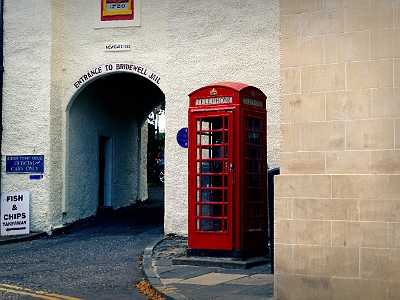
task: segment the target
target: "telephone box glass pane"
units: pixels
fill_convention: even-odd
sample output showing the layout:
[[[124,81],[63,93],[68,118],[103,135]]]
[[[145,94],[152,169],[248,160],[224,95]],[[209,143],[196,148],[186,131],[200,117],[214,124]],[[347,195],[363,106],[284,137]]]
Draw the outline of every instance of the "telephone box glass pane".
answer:
[[[199,118],[196,123],[196,129],[198,132],[201,128],[201,121]]]
[[[209,188],[211,187],[215,188],[218,187],[222,187],[223,181],[223,176],[221,175],[209,175],[211,176],[205,175],[207,176],[201,176],[202,178],[202,183],[201,187]]]
[[[211,173],[213,168],[212,167],[213,162],[209,161],[202,161],[201,164],[201,171],[199,170],[198,172],[202,172],[204,174]],[[199,162],[198,164],[200,164]]]
[[[202,219],[201,222],[201,231],[212,231],[217,232],[222,231],[222,220],[220,219]]]
[[[260,178],[261,180],[260,176],[256,175],[248,175],[247,178],[248,186],[251,187],[260,187],[261,182]]]
[[[198,133],[196,143],[199,145],[216,145],[224,143],[227,143],[227,134],[225,133],[214,131],[209,131],[211,132],[206,132]]]
[[[202,196],[201,201],[206,202],[210,202],[211,195],[210,194],[210,190],[202,190]]]
[[[248,201],[253,202],[259,202],[261,199],[261,193],[260,189],[248,189],[247,192],[247,197]]]
[[[262,226],[262,219],[260,218],[249,218],[248,220],[247,229],[250,231],[258,231],[263,229]]]
[[[248,132],[247,137],[247,142],[250,144],[255,144],[260,145],[260,134],[255,132]]]
[[[250,160],[248,160],[247,163],[247,171],[251,173],[260,173],[261,169],[261,165],[260,161]]]
[[[256,146],[248,146],[247,151],[247,157],[249,158],[253,158],[257,159],[261,158],[260,152],[260,148]]]
[[[247,118],[246,120],[247,124],[246,125],[246,129],[258,131],[260,131],[260,129],[261,119],[255,118]]]
[[[209,159],[212,158],[212,154],[211,149],[210,147],[205,147],[201,148],[201,156],[199,158],[205,159]]]
[[[222,191],[220,190],[202,190],[202,194],[201,201],[204,202],[222,202]]]
[[[222,132],[218,132],[214,131],[211,136],[212,136],[212,141],[211,139],[212,144],[221,144],[223,141],[222,136]]]
[[[252,216],[261,216],[262,212],[261,211],[261,205],[258,203],[252,203],[247,205],[247,215]]]
[[[216,217],[214,216],[221,217],[222,215],[222,206],[220,205],[213,205],[209,204],[211,205],[202,205],[202,216],[211,216]]]
[[[217,116],[215,117],[202,118],[201,125],[201,131],[214,130],[221,129],[222,127],[223,121],[227,121],[222,119],[224,119],[223,117]]]

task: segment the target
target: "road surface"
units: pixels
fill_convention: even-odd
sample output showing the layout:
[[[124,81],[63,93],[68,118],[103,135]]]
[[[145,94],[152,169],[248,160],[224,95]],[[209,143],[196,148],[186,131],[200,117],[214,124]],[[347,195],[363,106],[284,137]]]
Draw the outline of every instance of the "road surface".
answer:
[[[140,256],[145,247],[163,234],[163,187],[149,188],[149,200],[135,204],[127,208],[105,213],[100,216],[86,220],[60,234],[34,240],[4,245],[0,245],[0,299],[52,299],[94,299],[98,300],[107,299],[148,299],[133,286],[142,279],[142,275],[139,265]]]

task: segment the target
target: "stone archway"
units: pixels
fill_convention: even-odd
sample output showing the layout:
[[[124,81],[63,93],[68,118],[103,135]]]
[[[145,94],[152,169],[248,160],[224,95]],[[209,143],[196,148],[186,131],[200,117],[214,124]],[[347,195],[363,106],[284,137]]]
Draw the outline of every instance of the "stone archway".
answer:
[[[69,222],[96,214],[99,205],[104,205],[116,208],[128,205],[146,196],[146,145],[142,144],[143,124],[152,108],[165,100],[165,96],[154,80],[143,74],[137,74],[130,72],[118,72],[92,78],[89,82],[84,81],[79,84],[79,93],[67,108],[66,117],[66,155],[64,220]],[[102,180],[103,175],[106,179]]]

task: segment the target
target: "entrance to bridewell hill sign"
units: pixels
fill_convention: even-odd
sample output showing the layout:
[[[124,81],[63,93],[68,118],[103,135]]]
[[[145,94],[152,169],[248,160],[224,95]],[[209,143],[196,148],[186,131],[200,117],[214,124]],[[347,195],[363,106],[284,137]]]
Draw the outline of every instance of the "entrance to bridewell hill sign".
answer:
[[[209,85],[199,89],[190,94],[189,120],[188,132],[189,144],[189,231],[187,256],[213,256],[240,257],[264,255],[268,252],[268,221],[266,187],[267,170],[266,151],[266,96],[257,88],[240,83],[232,82],[227,82]]]
[[[109,73],[103,76],[95,78],[84,86],[78,85],[79,91],[67,109],[66,162],[65,202],[63,216],[66,222],[87,217],[96,214],[98,207],[108,207],[117,208],[130,205],[138,200],[144,200],[147,196],[147,117],[154,108],[165,101],[165,96],[157,84],[152,80],[140,74],[125,73]]]

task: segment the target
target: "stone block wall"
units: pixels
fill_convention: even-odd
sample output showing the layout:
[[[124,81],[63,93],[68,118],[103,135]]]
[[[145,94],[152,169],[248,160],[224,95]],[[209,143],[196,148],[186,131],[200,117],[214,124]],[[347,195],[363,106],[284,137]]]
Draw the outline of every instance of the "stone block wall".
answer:
[[[278,299],[399,299],[400,291],[400,68],[400,1],[362,0],[341,1],[327,0],[315,0],[301,1],[281,0],[282,40],[282,59],[281,64],[283,87],[282,91],[281,144],[281,175],[275,177],[275,294]]]

